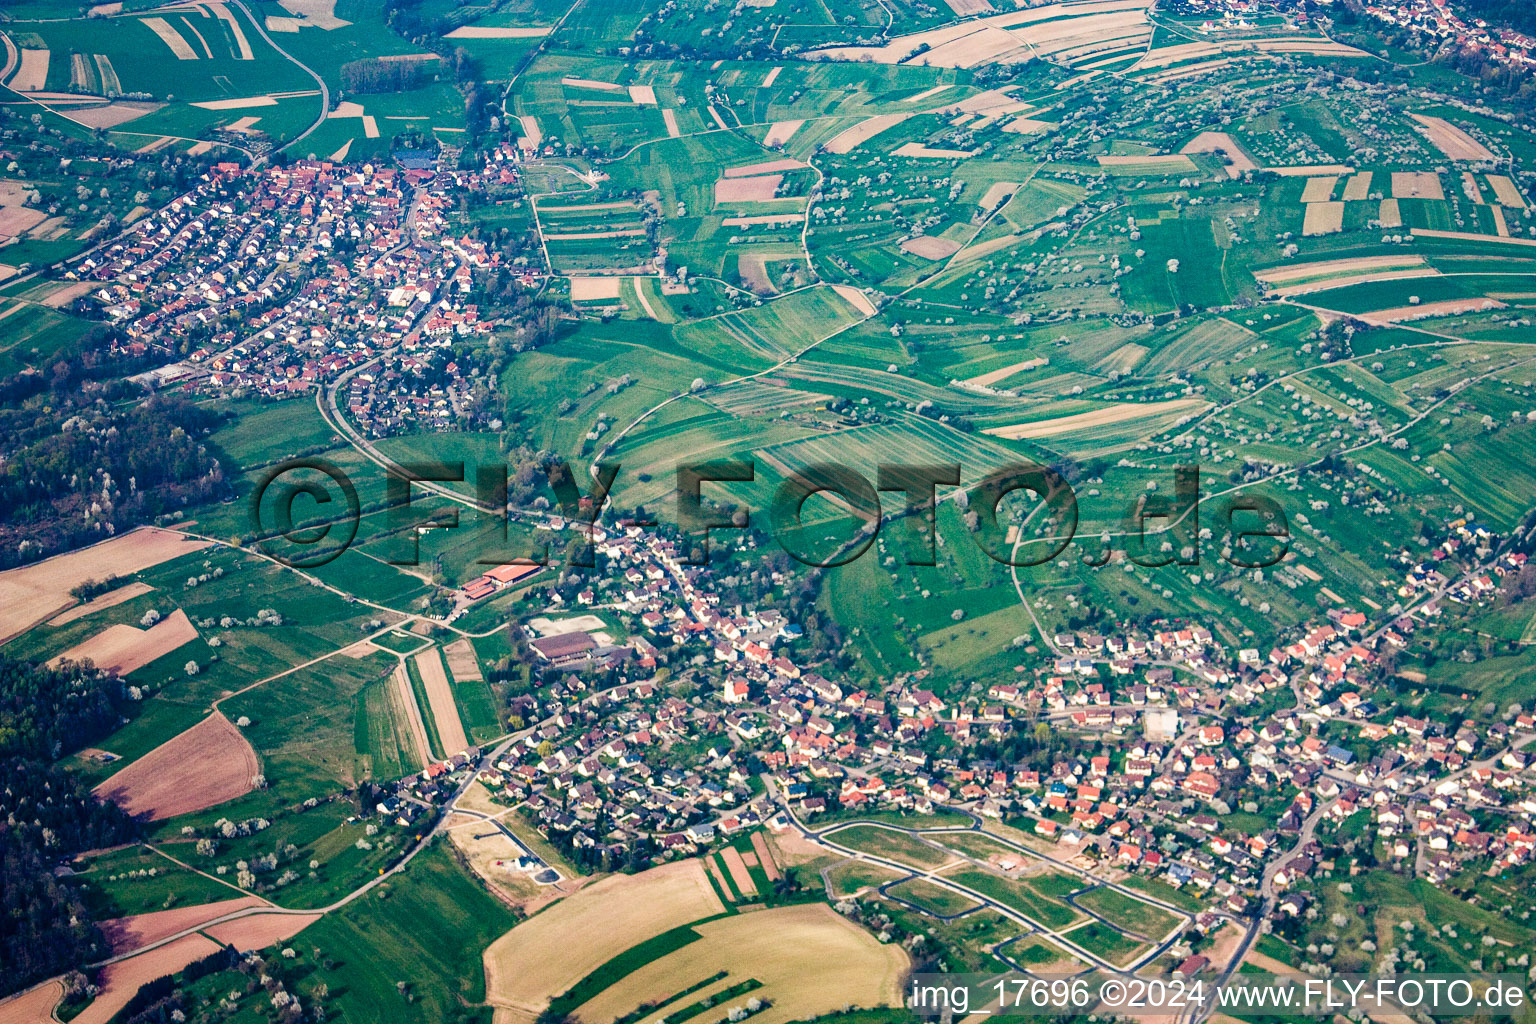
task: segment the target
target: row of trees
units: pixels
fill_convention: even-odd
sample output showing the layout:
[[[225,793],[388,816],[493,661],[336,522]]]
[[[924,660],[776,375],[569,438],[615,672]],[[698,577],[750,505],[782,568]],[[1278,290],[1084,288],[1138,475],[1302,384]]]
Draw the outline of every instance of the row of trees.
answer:
[[[348,94],[393,93],[412,90],[427,82],[426,61],[419,59],[385,60],[377,58],[365,58],[343,64],[340,68],[340,75],[343,91]]]

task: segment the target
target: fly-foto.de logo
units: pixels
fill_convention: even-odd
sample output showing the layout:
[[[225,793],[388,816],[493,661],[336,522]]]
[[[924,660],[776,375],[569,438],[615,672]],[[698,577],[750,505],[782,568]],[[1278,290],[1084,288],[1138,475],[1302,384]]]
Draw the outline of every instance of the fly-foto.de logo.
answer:
[[[383,492],[365,504],[348,473],[322,459],[304,457],[265,470],[249,497],[251,537],[267,555],[298,568],[315,568],[338,558],[357,538],[362,517],[378,515],[382,531],[402,537],[404,548],[385,559],[395,565],[418,565],[420,530],[461,528],[461,507],[492,524],[476,564],[549,563],[547,549],[508,547],[508,518],[526,516],[547,527],[576,530],[578,541],[567,549],[571,567],[592,567],[591,529],[605,518],[626,526],[675,530],[682,563],[707,564],[712,536],[723,531],[761,529],[795,560],[818,569],[846,565],[867,553],[883,529],[899,530],[907,565],[937,565],[936,509],[945,500],[960,504],[971,518],[970,538],[989,558],[1008,566],[1037,566],[1059,558],[1078,539],[1082,520],[1077,492],[1061,469],[1028,462],[1002,465],[968,481],[960,463],[880,464],[869,470],[831,461],[799,467],[774,466],[772,477],[760,477],[755,460],[709,460],[676,465],[666,523],[654,513],[616,506],[623,467],[613,462],[593,466],[585,490],[566,461],[543,463],[541,477],[552,498],[527,508],[508,501],[512,468],[504,463],[478,464],[471,473],[464,462],[390,464],[383,468]],[[1203,496],[1199,466],[1177,466],[1167,490],[1156,479],[1145,483],[1110,518],[1101,515],[1081,558],[1087,565],[1102,566],[1119,554],[1144,567],[1199,565],[1206,547],[1218,545],[1220,559],[1245,570],[1277,564],[1289,550],[1290,530],[1284,511],[1273,498],[1232,488]],[[833,503],[845,528],[839,537],[806,540],[806,505],[818,497]],[[418,500],[433,493],[451,505],[425,517]],[[752,501],[766,492],[768,498],[759,508]]]

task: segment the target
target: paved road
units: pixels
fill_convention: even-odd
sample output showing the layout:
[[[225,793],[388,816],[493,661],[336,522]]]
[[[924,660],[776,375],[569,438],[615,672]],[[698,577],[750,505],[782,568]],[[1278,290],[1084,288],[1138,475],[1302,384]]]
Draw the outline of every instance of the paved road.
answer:
[[[820,830],[813,830],[800,821],[787,801],[776,796],[776,801],[794,827],[806,840],[852,859],[882,866],[912,877],[918,877],[964,896],[1027,928],[1031,933],[1040,934],[1095,968],[1119,975],[1128,975],[1160,956],[1176,942],[1192,918],[1187,911],[1145,894],[1102,879],[1049,855],[992,832],[985,832],[973,814],[970,827],[930,829],[913,829],[881,821],[858,819],[834,824]],[[911,865],[841,845],[829,836],[855,825],[869,825],[904,834],[925,842],[940,839],[946,834],[977,832],[1020,853],[1049,863],[1063,870],[1084,878],[1094,885],[1113,889],[1128,897],[1150,903],[1173,914],[1179,923],[1150,949],[1124,967],[1113,964],[1075,943],[1070,937],[987,895],[932,870],[916,869]],[[944,848],[958,860],[980,863],[960,852]]]
[[[1274,876],[1300,850],[1313,840],[1318,823],[1338,800],[1326,802],[1319,801],[1305,820],[1296,841],[1288,852],[1271,857],[1264,870],[1259,893],[1261,902],[1258,912],[1250,918],[1244,934],[1226,965],[1221,967],[1209,987],[1219,986],[1227,981],[1238,970],[1250,948],[1257,939],[1262,921],[1270,916],[1277,901],[1274,885]],[[1178,1018],[1175,1024],[1198,1024],[1213,1015],[1218,1008],[1208,999],[1204,1004],[1189,1006]]]
[[[263,22],[254,15],[241,0],[229,0],[230,4],[240,9],[250,21],[263,40],[286,59],[310,75],[316,82],[320,90],[321,104],[320,112],[316,120],[302,133],[281,148],[286,149],[296,146],[317,129],[325,120],[331,108],[329,88],[323,77],[289,53],[276,43],[266,31]]]

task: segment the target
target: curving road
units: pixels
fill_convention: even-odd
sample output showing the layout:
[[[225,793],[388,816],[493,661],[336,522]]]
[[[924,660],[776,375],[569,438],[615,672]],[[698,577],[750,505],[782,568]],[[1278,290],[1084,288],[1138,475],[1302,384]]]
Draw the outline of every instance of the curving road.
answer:
[[[323,77],[278,45],[266,31],[263,23],[247,8],[242,0],[228,0],[229,4],[239,9],[251,23],[261,38],[278,53],[312,77],[320,89],[321,109],[318,117],[306,130],[280,148],[285,150],[296,145],[316,130],[325,121],[331,108],[329,88]],[[253,163],[253,167],[260,164],[262,158]]]
[[[907,876],[920,878],[961,895],[1048,939],[1095,969],[1119,975],[1130,975],[1159,957],[1175,944],[1193,918],[1188,911],[1151,896],[1099,878],[1068,863],[993,832],[985,832],[979,819],[966,810],[958,809],[972,818],[971,826],[933,829],[915,829],[869,819],[856,819],[838,823],[819,830],[811,829],[798,819],[789,803],[775,792],[775,801],[796,830],[808,841],[848,858],[895,870]],[[981,834],[1017,852],[1083,878],[1092,886],[1112,889],[1126,896],[1159,907],[1175,916],[1178,923],[1149,949],[1124,966],[1113,964],[1077,944],[1066,934],[1048,927],[1013,907],[939,873],[941,869],[919,870],[909,864],[841,845],[831,836],[854,825],[868,825],[907,835],[922,842],[928,842],[947,834],[972,832]],[[959,860],[980,863],[958,851],[944,848]]]

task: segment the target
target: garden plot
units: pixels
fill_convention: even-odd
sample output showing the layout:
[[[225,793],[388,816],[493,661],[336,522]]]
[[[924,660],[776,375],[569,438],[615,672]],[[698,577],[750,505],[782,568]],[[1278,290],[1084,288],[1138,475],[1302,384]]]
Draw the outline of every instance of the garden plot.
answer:
[[[989,212],[1005,200],[1012,197],[1019,187],[1019,182],[999,181],[992,184],[977,205],[979,210],[983,212]]]
[[[1021,62],[1086,44],[1123,38],[1131,27],[1147,27],[1146,11],[1150,0],[1091,0],[1085,3],[1057,3],[973,20],[929,30],[897,36],[885,45],[833,47],[814,51],[807,55],[816,60],[870,61],[883,64],[909,63],[937,67],[971,67],[990,62]]]
[[[961,160],[970,158],[975,155],[975,151],[932,147],[914,142],[908,142],[892,151],[891,155],[901,157],[923,159]]]
[[[414,661],[425,691],[432,716],[445,757],[467,750],[470,745],[441,656],[435,647],[414,655]]]
[[[916,115],[916,112],[876,115],[859,122],[830,139],[822,147],[825,152],[837,155],[844,155],[852,152],[862,145],[889,129]]]
[[[722,177],[714,183],[714,201],[717,206],[743,202],[760,202],[773,200],[783,180],[783,174],[767,174],[751,177]]]
[[[772,225],[781,225],[800,222],[806,218],[803,211],[796,210],[780,214],[771,214],[751,216],[729,216],[722,219],[721,224],[725,227],[754,227]],[[744,255],[742,259],[748,258]]]
[[[267,30],[296,33],[305,28],[313,28],[325,31],[331,31],[349,26],[353,23],[337,17],[334,11],[338,0],[279,0],[280,5],[294,17],[267,16],[265,23]]]
[[[1257,163],[1230,134],[1206,131],[1199,134],[1179,151],[1184,154],[1202,153],[1223,155],[1227,161],[1225,169],[1229,178],[1239,178],[1243,173],[1257,169]]]
[[[574,277],[570,279],[571,291],[572,302],[616,302],[620,299],[621,278],[616,277]]]
[[[461,638],[446,646],[444,650],[449,672],[456,683],[483,681],[483,677],[474,647],[468,638]]]
[[[899,246],[903,251],[924,259],[933,260],[945,259],[959,250],[962,246],[958,241],[936,236],[919,235],[902,241]]]
[[[982,433],[1008,440],[1033,439],[1091,432],[1097,428],[1120,425],[1145,419],[1157,425],[1206,408],[1210,404],[1197,398],[1147,403],[1122,403],[1079,414],[988,429]]]
[[[47,219],[47,213],[22,206],[0,206],[0,239],[17,237],[40,224]]]
[[[71,1020],[77,1024],[109,1024],[139,991],[142,986],[159,978],[174,974],[194,962],[219,951],[219,944],[199,934],[191,934],[147,952],[104,966],[97,980],[100,991],[88,1006]]]
[[[804,124],[804,120],[786,120],[775,122],[771,125],[764,139],[764,145],[770,148],[781,147],[787,143]]]
[[[1144,76],[1141,80],[1149,83],[1158,84],[1190,78],[1220,70],[1237,62],[1237,58],[1223,58],[1218,60],[1203,62],[1197,65],[1181,67],[1163,71]]]
[[[781,174],[800,169],[806,166],[803,162],[790,159],[777,159],[745,165],[739,165],[723,169],[720,176],[725,179],[757,176],[776,173]]]
[[[733,416],[776,416],[783,412],[825,405],[829,400],[827,395],[796,389],[775,378],[760,378],[752,381],[742,381],[711,389],[704,398],[707,403]]]
[[[1002,131],[1014,134],[1029,134],[1054,128],[1057,126],[1054,122],[1048,122],[1026,117],[1014,117],[1000,127]]]
[[[227,946],[232,946],[242,952],[259,950],[291,938],[320,918],[320,914],[274,913],[253,914],[214,925],[204,930],[208,936]]]
[[[1391,192],[1394,199],[1403,199],[1407,198],[1444,200],[1445,196],[1439,175],[1433,172],[1391,172]]]
[[[877,310],[874,304],[860,289],[853,286],[837,284],[832,286],[834,292],[866,317],[874,316]]]
[[[1440,238],[1472,242],[1491,242],[1531,247],[1536,245],[1536,239],[1524,238],[1503,237],[1496,235],[1487,235],[1468,232],[1448,231],[1419,228],[1413,228],[1411,234],[1416,237]]]
[[[65,625],[78,619],[131,600],[136,597],[152,592],[154,588],[146,583],[135,581],[69,609],[49,620],[49,624],[55,627]]]
[[[197,638],[197,632],[183,610],[178,609],[146,630],[120,623],[110,626],[52,659],[48,664],[55,665],[63,661],[91,661],[96,667],[127,675]]]
[[[417,764],[426,765],[432,761],[431,751],[425,726],[406,665],[402,660],[391,675],[388,692],[393,708],[399,711],[403,720],[407,740]]]
[[[1346,182],[1342,197],[1343,201],[1362,201],[1368,199],[1373,176],[1372,172],[1367,171],[1350,176]]]
[[[1192,174],[1198,170],[1192,160],[1185,154],[1149,154],[1145,155],[1103,155],[1096,158],[1099,166],[1111,174],[1147,175]]]
[[[719,999],[719,1005],[698,1020],[724,1020],[728,1010],[755,995],[767,1006],[751,1017],[761,1024],[774,1024],[818,1018],[847,1006],[900,1007],[901,986],[910,963],[898,944],[881,944],[872,934],[838,914],[823,902],[732,915],[695,926],[695,940],[618,978],[578,1009],[575,1016],[582,1021],[611,1021],[650,1003],[682,1020],[689,1007],[675,1007],[667,1000],[703,979],[723,972],[722,987],[754,980],[759,986],[733,1000]],[[677,1001],[688,1004],[699,997],[690,994]]]
[[[536,27],[504,27],[465,25],[454,29],[443,37],[450,39],[517,39],[542,38],[548,35],[552,30],[550,26]]]
[[[112,128],[154,112],[162,108],[162,104],[135,102],[123,102],[119,101],[102,106],[71,111],[69,115],[70,119],[91,128]]]
[[[49,49],[23,48],[20,52],[18,68],[8,84],[11,89],[18,92],[37,92],[45,90],[50,60],[50,53]]]
[[[566,76],[561,79],[562,86],[573,88],[581,88],[609,92],[626,92],[625,88],[615,83],[571,76]]]
[[[129,952],[144,947],[238,910],[268,906],[266,901],[258,897],[243,896],[225,900],[134,915],[100,922],[100,927],[114,955]]]
[[[157,17],[139,19],[148,28],[162,41],[176,58],[183,61],[199,59],[197,54],[186,40],[166,19]]]
[[[1360,314],[1360,318],[1369,322],[1388,324],[1423,318],[1458,315],[1469,312],[1504,308],[1506,304],[1500,301],[1485,297],[1454,299],[1383,309]]]
[[[1283,177],[1309,177],[1321,175],[1340,175],[1353,173],[1354,169],[1346,165],[1340,164],[1327,164],[1325,165],[1290,165],[1268,166],[1261,169],[1265,171]]]
[[[1428,265],[1421,255],[1371,257],[1326,261],[1254,271],[1255,278],[1271,286],[1268,293],[1279,298],[1344,287],[1348,285],[1424,277],[1440,276],[1440,271]]]
[[[1018,373],[1024,372],[1048,365],[1048,359],[1044,357],[1036,357],[1008,365],[995,370],[965,379],[962,383],[979,387],[991,387],[1004,380]]]
[[[1526,204],[1522,195],[1510,177],[1503,175],[1488,174],[1486,178],[1488,185],[1493,191],[1500,205],[1517,209],[1524,209]]]
[[[974,114],[992,118],[1010,114],[1024,113],[1033,109],[1030,104],[1017,99],[1010,94],[1009,90],[1015,87],[988,90],[965,98],[955,103],[943,105],[942,112]],[[932,94],[935,90],[928,90],[924,95]],[[938,87],[941,92],[946,87]]]
[[[375,117],[366,113],[363,105],[353,101],[344,101],[326,115],[328,119],[359,119],[366,138],[379,138],[380,134]],[[250,126],[243,123],[240,127],[230,126],[228,130],[238,131]],[[253,123],[257,119],[252,118],[249,122]]]
[[[1308,179],[1301,198],[1302,203],[1321,203],[1328,202],[1332,197],[1338,178],[1329,176],[1330,177],[1316,177]]]
[[[671,863],[633,875],[615,874],[590,885],[513,928],[485,950],[486,1001],[515,1020],[532,1022],[552,998],[567,991],[611,959],[654,936],[723,913],[724,908],[707,879],[701,860],[690,859]]]

